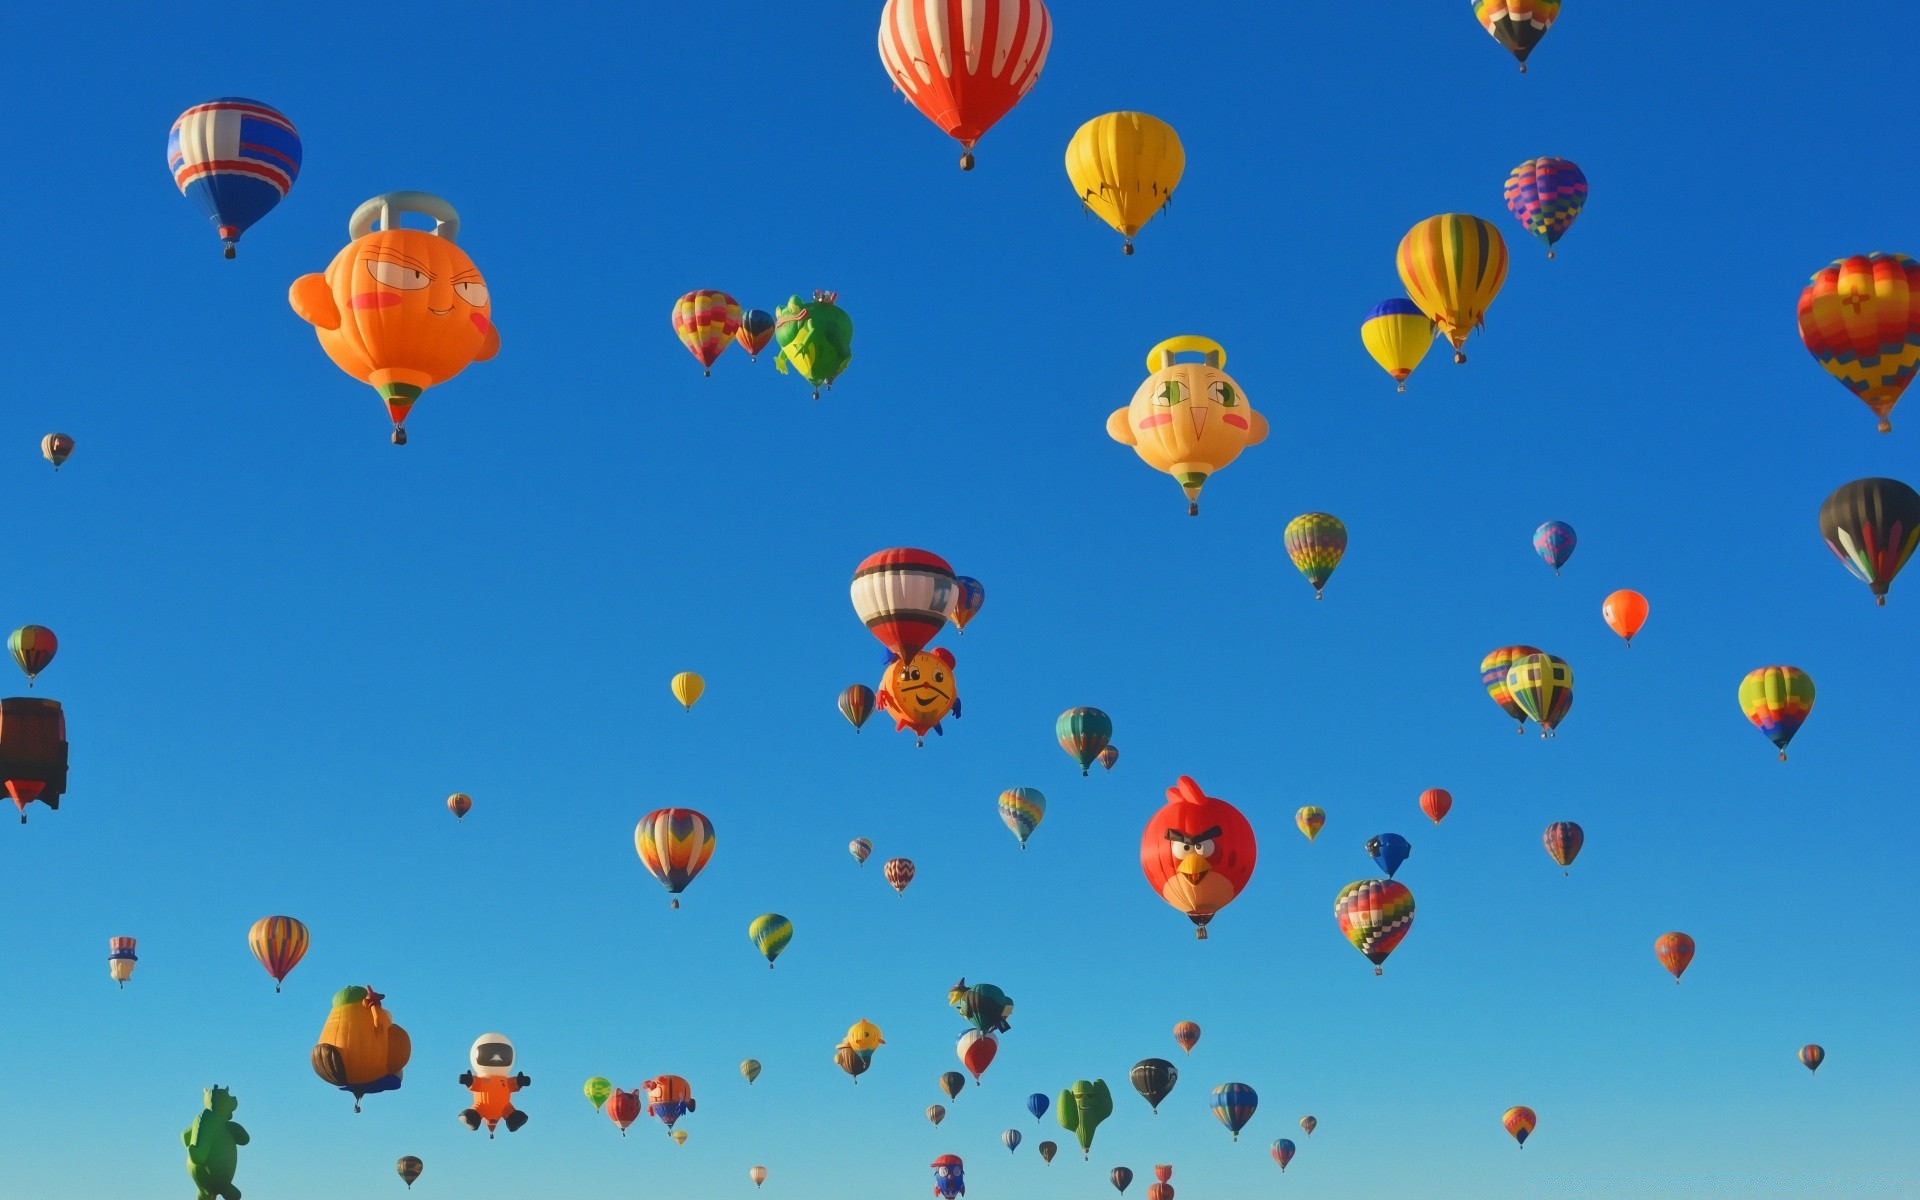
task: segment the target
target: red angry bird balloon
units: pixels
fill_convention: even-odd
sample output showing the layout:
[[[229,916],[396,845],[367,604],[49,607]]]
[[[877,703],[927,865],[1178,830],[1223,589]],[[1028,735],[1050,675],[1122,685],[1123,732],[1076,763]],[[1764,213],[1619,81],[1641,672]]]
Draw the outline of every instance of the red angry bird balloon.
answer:
[[[1219,909],[1232,902],[1245,888],[1255,869],[1258,848],[1252,827],[1240,811],[1223,800],[1206,796],[1195,781],[1183,775],[1167,793],[1168,803],[1147,823],[1141,845],[1141,864],[1147,879],[1164,900],[1187,915],[1196,927],[1196,938],[1207,938],[1206,925]]]

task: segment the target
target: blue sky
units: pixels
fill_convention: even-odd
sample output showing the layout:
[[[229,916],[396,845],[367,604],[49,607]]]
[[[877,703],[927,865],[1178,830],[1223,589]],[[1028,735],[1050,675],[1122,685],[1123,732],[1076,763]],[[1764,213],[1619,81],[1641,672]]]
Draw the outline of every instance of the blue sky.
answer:
[[[35,691],[67,706],[73,782],[63,810],[0,827],[0,972],[13,996],[0,1194],[175,1195],[187,1187],[178,1137],[213,1082],[241,1097],[243,1190],[283,1200],[384,1193],[399,1154],[426,1160],[419,1196],[748,1194],[747,1166],[767,1165],[769,1198],[920,1193],[939,1153],[967,1159],[970,1196],[1099,1197],[1111,1166],[1172,1162],[1180,1195],[1521,1196],[1601,1173],[1764,1177],[1839,1196],[1855,1172],[1917,1178],[1901,849],[1917,831],[1901,739],[1920,627],[1909,581],[1880,610],[1820,544],[1818,502],[1856,476],[1914,477],[1912,412],[1887,437],[1799,346],[1792,311],[1805,277],[1841,253],[1912,249],[1912,163],[1890,152],[1853,26],[1769,0],[1732,21],[1652,22],[1629,6],[1573,3],[1521,76],[1460,2],[1403,7],[1379,26],[1274,17],[1271,4],[1059,3],[1047,72],[961,176],[946,138],[890,92],[873,46],[879,6],[578,6],[566,18],[492,17],[469,6],[329,6],[271,20],[201,3],[131,14],[111,35],[40,9],[17,17],[6,289],[7,398],[0,415],[16,549],[0,622],[51,625],[63,648]],[[422,399],[397,450],[373,393],[333,367],[283,299],[290,281],[329,262],[359,201],[405,187],[446,196],[492,291],[502,353]],[[966,716],[929,744],[841,721],[834,694],[880,670],[845,588],[862,557],[893,544],[929,547],[987,584],[987,607],[955,649]],[[1407,226],[1444,210],[1496,219],[1514,253],[1510,278],[1464,368],[1435,351],[1400,397],[1359,346],[1358,317],[1398,288],[1392,252]],[[1165,336],[1210,335],[1273,436],[1207,485],[1203,515],[1102,430]],[[237,93],[280,106],[306,141],[301,181],[230,262],[163,166],[167,125],[189,103]],[[854,365],[826,398],[731,350],[706,380],[668,328],[673,298],[705,286],[768,309],[791,293],[834,288],[857,324]],[[1263,850],[1252,886],[1200,943],[1139,875],[1139,830],[1182,772],[1249,814]],[[1189,161],[1176,201],[1131,257],[1075,201],[1060,156],[1082,120],[1128,107],[1175,125]],[[404,1088],[356,1115],[306,1062],[335,989],[372,982],[416,1045]],[[1360,846],[1385,829],[1409,836],[1417,924],[1378,980],[1331,918],[1338,887],[1376,873]],[[1540,644],[1574,664],[1577,702],[1558,739],[1517,738],[1477,685],[1480,655],[1510,641]],[[922,1117],[963,1025],[944,1000],[959,975],[1001,985],[1018,1003],[998,1060],[936,1131]],[[1593,200],[1551,264],[1500,205],[1506,171],[1540,153],[1580,162]],[[490,1144],[456,1124],[468,1043],[495,1028],[521,1047],[531,1124]],[[720,849],[675,913],[632,851],[636,818],[669,803],[707,812]],[[1024,1096],[1103,1075],[1117,1096],[1091,1156],[1041,1165]],[[1820,698],[1785,767],[1736,709],[1739,678],[1770,662],[1810,670]],[[627,1087],[666,1071],[694,1083],[684,1148],[645,1121],[623,1141],[578,1091],[593,1073]],[[1353,545],[1319,605],[1279,546],[1285,520],[1316,509],[1342,516]],[[1054,715],[1079,703],[1113,714],[1120,767],[1084,780],[1051,741]],[[275,911],[306,919],[315,947],[278,996],[244,945],[250,922]],[[1046,792],[1048,817],[1023,855],[992,803],[1016,784]],[[842,1031],[864,1016],[888,1038],[856,1087],[830,1061]],[[1205,1110],[1209,1088],[1249,1082],[1262,1104],[1237,1145]],[[1130,1064],[1170,1055],[1183,1076],[1156,1118],[1125,1084]],[[1653,616],[1629,651],[1598,618],[1613,588],[1644,591]],[[770,909],[794,918],[796,939],[771,974],[746,943],[746,922]],[[1557,579],[1528,544],[1542,520],[1572,522],[1580,549]],[[1565,878],[1538,843],[1550,820],[1580,821],[1588,846]],[[1700,955],[1677,989],[1650,951],[1667,929],[1692,932]],[[106,978],[106,938],[138,936],[140,968],[124,992]],[[687,716],[665,686],[683,668],[707,675],[709,695]],[[1523,1154],[1497,1124],[1512,1103],[1541,1115]],[[55,427],[79,442],[57,477],[35,454]],[[1457,797],[1437,830],[1414,805],[1430,785]],[[894,853],[920,864],[903,898],[877,870]],[[1314,845],[1290,820],[1308,802],[1330,813]],[[1301,1145],[1283,1183],[1265,1151],[1278,1135]],[[1877,39],[1912,38],[1913,14],[1888,9]],[[1185,1017],[1206,1029],[1191,1058],[1168,1035]],[[1793,1058],[1810,1040],[1830,1053],[1814,1079]],[[440,806],[457,789],[476,798],[462,825]]]

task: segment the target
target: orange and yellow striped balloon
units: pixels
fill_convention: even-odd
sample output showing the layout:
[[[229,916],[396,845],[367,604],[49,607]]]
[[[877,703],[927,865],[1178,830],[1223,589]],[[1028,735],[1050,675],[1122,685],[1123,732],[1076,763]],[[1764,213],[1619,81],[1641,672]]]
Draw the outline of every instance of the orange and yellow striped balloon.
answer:
[[[725,292],[711,290],[697,290],[684,295],[676,302],[672,314],[672,324],[677,335],[710,376],[712,365],[732,342],[741,325],[741,309],[736,300]]]
[[[1397,256],[1398,272],[1410,298],[1456,348],[1455,363],[1465,363],[1464,345],[1469,334],[1483,324],[1487,311],[1503,284],[1507,273],[1508,255],[1502,236],[1492,224],[1480,218],[1463,214],[1442,214],[1418,223],[1401,241]]]
[[[716,839],[712,824],[704,815],[691,809],[667,808],[648,813],[637,825],[635,833],[636,850],[645,868],[666,887],[670,895],[676,896],[705,868],[713,853]],[[680,907],[677,898],[671,901],[671,907]]]
[[[310,944],[309,930],[300,920],[287,916],[276,915],[261,918],[251,927],[248,937],[249,946],[262,965],[276,981],[276,993],[286,976],[303,958]]]

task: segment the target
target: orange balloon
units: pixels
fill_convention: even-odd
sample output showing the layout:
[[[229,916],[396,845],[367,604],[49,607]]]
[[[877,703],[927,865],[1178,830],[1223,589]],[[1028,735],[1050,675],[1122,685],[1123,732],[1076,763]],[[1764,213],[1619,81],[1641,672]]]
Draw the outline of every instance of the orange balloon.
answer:
[[[1641,629],[1647,619],[1649,608],[1647,599],[1638,592],[1623,588],[1610,594],[1603,603],[1602,615],[1607,624],[1630,645],[1632,637]]]

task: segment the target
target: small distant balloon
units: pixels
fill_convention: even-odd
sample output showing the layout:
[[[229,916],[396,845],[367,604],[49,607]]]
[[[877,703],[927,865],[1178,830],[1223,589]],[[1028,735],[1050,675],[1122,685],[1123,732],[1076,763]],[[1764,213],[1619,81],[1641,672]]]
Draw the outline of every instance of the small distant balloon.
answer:
[[[1558,575],[1562,566],[1569,560],[1577,545],[1577,538],[1573,529],[1569,524],[1561,521],[1549,521],[1539,527],[1534,534],[1533,545],[1536,551]]]
[[[37,675],[51,663],[57,651],[57,639],[52,629],[36,624],[28,624],[14,630],[9,639],[9,649],[19,667],[26,674],[31,688]]]
[[[1001,1141],[1011,1153],[1017,1150],[1023,1139],[1021,1133],[1016,1129],[1009,1128],[1001,1133]]]
[[[1410,854],[1410,843],[1403,836],[1393,833],[1384,833],[1371,838],[1366,845],[1366,852],[1386,874],[1390,880]]]
[[[1318,806],[1305,806],[1298,810],[1295,818],[1297,827],[1311,841],[1316,839],[1326,820],[1326,812]]]
[[[1741,709],[1749,721],[1778,748],[1780,761],[1787,761],[1787,747],[1809,716],[1815,701],[1815,685],[1810,675],[1794,666],[1768,666],[1751,671],[1740,685],[1738,697]]]
[[[704,691],[704,678],[693,672],[682,672],[675,675],[670,682],[670,689],[674,697],[689,713]]]
[[[1037,1119],[1042,1119],[1052,1104],[1049,1098],[1045,1093],[1035,1093],[1029,1095],[1026,1101],[1026,1107],[1029,1113]]]
[[[792,940],[794,929],[793,922],[781,914],[767,913],[754,918],[750,923],[747,933],[750,941],[758,952],[765,957],[771,970],[776,959]]]
[[[1348,542],[1347,528],[1338,518],[1329,514],[1316,512],[1302,515],[1291,520],[1283,530],[1283,545],[1294,566],[1314,588],[1316,600],[1322,599],[1322,589],[1344,556]]]
[[[762,1065],[758,1060],[749,1058],[742,1061],[739,1067],[739,1071],[743,1078],[751,1085],[757,1080],[762,1070]]]
[[[1295,1145],[1290,1139],[1282,1138],[1274,1140],[1269,1151],[1283,1173],[1297,1151]]]
[[[74,439],[64,433],[56,432],[45,435],[41,445],[43,457],[52,464],[56,471],[68,460],[74,448]]]
[[[1110,772],[1118,761],[1119,753],[1118,748],[1110,744],[1097,755],[1097,761],[1102,765],[1104,769]]]
[[[414,1182],[420,1177],[424,1169],[423,1161],[419,1157],[408,1155],[398,1159],[396,1165],[396,1171],[409,1190]]]
[[[1200,1039],[1201,1035],[1201,1026],[1191,1021],[1181,1021],[1174,1026],[1173,1035],[1175,1042],[1181,1047],[1183,1051],[1189,1054]]]
[[[1556,863],[1563,867],[1563,874],[1571,873],[1564,869],[1569,868],[1579,853],[1584,843],[1584,832],[1578,824],[1571,822],[1555,822],[1547,826],[1543,834],[1543,842],[1547,851]]]
[[[1920,544],[1920,494],[1901,481],[1878,477],[1858,480],[1840,487],[1823,502],[1819,514],[1820,531],[1830,549],[1853,576],[1868,584],[1879,605],[1884,605],[1890,585]]]
[[[1088,707],[1075,707],[1061,714],[1056,723],[1056,737],[1063,750],[1081,767],[1083,776],[1089,775],[1089,767],[1111,740],[1113,726],[1110,717],[1101,710]]]
[[[1807,1044],[1800,1049],[1798,1056],[1800,1062],[1811,1072],[1816,1072],[1826,1057],[1824,1049],[1819,1044]]]
[[[1046,797],[1037,789],[1021,787],[1005,790],[998,799],[998,809],[1002,820],[1018,839],[1022,850],[1026,848],[1028,840],[1044,817],[1046,809]]]
[[[1660,963],[1674,978],[1677,984],[1693,959],[1695,952],[1695,941],[1688,935],[1681,932],[1670,932],[1660,936],[1655,942],[1655,953]]]
[[[933,1104],[926,1109],[926,1116],[932,1125],[937,1126],[943,1121],[947,1111],[943,1105]]]
[[[915,876],[915,866],[911,859],[903,858],[891,858],[883,866],[883,874],[886,881],[898,894],[902,895]]]
[[[941,1074],[938,1079],[938,1084],[940,1088],[950,1100],[956,1098],[965,1085],[965,1078],[960,1072],[948,1071]]]
[[[754,1165],[749,1168],[749,1178],[757,1188],[763,1184],[768,1175],[767,1167],[760,1165]]]
[[[735,334],[735,342],[750,355],[750,361],[757,361],[757,356],[774,337],[775,319],[771,313],[760,309],[747,309],[741,313],[740,324]]]
[[[446,802],[447,809],[455,815],[457,820],[462,819],[471,810],[473,802],[471,796],[464,793],[456,793],[449,796]]]
[[[955,582],[958,598],[950,618],[957,631],[963,636],[966,627],[984,605],[986,591],[980,581],[971,577],[955,575]]]
[[[1234,1082],[1220,1085],[1214,1088],[1211,1094],[1211,1106],[1213,1114],[1231,1133],[1237,1143],[1238,1134],[1253,1117],[1258,1106],[1258,1097],[1253,1088],[1243,1083]]]
[[[1374,306],[1363,319],[1361,334],[1364,345],[1377,364],[1395,380],[1399,392],[1406,392],[1406,380],[1423,359],[1435,340],[1436,324],[1410,299],[1395,297]]]
[[[862,684],[854,684],[841,691],[838,701],[839,708],[842,714],[854,727],[857,733],[875,711],[878,698],[872,689]]]
[[[1122,1166],[1113,1168],[1110,1172],[1109,1177],[1112,1184],[1119,1193],[1124,1194],[1134,1177],[1133,1173],[1129,1168]]]
[[[1540,726],[1543,738],[1554,738],[1558,726],[1570,710],[1573,700],[1573,672],[1565,660],[1552,655],[1537,653],[1521,658],[1508,670],[1506,688],[1513,701],[1524,714]]]
[[[603,1077],[595,1076],[586,1080],[583,1086],[583,1093],[596,1110],[600,1110],[615,1091],[610,1081]]]
[[[716,290],[697,290],[683,295],[674,305],[671,316],[673,330],[692,355],[702,364],[704,375],[711,376],[711,366],[733,341],[741,326],[741,308],[731,295]]]
[[[1422,792],[1419,798],[1419,806],[1435,825],[1439,824],[1450,811],[1453,801],[1449,791],[1438,788],[1430,788]]]
[[[1309,1138],[1317,1127],[1317,1119],[1311,1115],[1307,1115],[1300,1118],[1299,1126]]]
[[[1522,1148],[1537,1126],[1537,1117],[1532,1109],[1522,1106],[1514,1106],[1505,1111],[1501,1119],[1504,1128]]]
[[[1038,1147],[1038,1152],[1044,1163],[1050,1164],[1057,1152],[1057,1144],[1051,1141],[1042,1141]]]
[[[1604,620],[1613,631],[1624,639],[1630,648],[1632,639],[1644,625],[1649,613],[1648,601],[1641,593],[1623,588],[1608,595],[1603,603],[1602,615]]]
[[[123,988],[125,983],[130,979],[137,961],[136,946],[136,939],[132,937],[117,936],[110,938],[109,969],[111,978]]]
[[[872,841],[862,837],[852,839],[849,844],[849,852],[855,859],[857,863],[863,865],[871,854],[873,849]]]
[[[1382,975],[1384,961],[1403,940],[1414,919],[1415,903],[1411,891],[1396,880],[1359,880],[1346,886],[1337,895],[1334,910],[1338,927],[1351,943],[1375,965],[1375,975]]]

